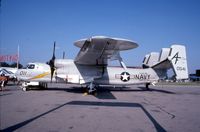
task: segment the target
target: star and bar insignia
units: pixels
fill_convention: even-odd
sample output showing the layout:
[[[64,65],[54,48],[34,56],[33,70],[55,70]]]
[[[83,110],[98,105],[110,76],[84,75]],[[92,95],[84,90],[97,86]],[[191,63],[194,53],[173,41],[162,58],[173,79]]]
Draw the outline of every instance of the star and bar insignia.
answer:
[[[119,75],[121,76],[120,79],[125,82],[129,81],[130,79],[130,74],[127,72],[123,72]]]

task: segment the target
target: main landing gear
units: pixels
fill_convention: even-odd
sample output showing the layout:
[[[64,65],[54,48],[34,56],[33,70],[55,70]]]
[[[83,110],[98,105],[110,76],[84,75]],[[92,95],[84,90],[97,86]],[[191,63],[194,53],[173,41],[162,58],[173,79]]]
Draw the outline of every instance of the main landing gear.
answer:
[[[94,82],[91,82],[90,84],[86,86],[86,92],[89,94],[96,94],[97,90],[96,88],[98,87],[92,83]]]
[[[149,91],[150,90],[149,87],[150,83],[146,83],[145,86],[146,90]]]

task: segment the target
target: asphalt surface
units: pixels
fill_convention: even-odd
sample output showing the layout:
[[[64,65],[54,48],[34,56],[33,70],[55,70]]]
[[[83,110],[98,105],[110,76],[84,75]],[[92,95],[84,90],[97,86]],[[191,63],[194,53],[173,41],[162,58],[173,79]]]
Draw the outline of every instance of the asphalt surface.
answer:
[[[167,131],[172,132],[186,132],[190,131],[195,132],[200,132],[200,86],[182,86],[180,85],[176,86],[170,85],[150,86],[151,90],[149,91],[145,91],[143,86],[136,85],[125,89],[115,88],[105,88],[99,89],[96,95],[85,95],[82,88],[72,85],[50,84],[49,89],[43,90],[39,90],[35,89],[25,92],[18,86],[9,84],[11,85],[5,87],[3,91],[0,91],[0,131],[10,131],[25,132],[29,131],[36,132],[38,131],[47,132],[105,132],[163,132]]]

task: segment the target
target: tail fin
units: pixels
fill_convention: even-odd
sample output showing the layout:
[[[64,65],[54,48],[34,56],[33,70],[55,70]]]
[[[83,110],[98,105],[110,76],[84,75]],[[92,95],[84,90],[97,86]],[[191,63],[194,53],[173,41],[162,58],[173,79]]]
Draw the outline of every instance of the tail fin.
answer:
[[[185,46],[181,45],[172,45],[171,48],[170,53],[168,58],[170,61],[176,76],[176,79],[187,79],[188,77],[188,69],[187,64],[186,51]]]
[[[188,77],[188,71],[187,64],[186,51],[185,46],[181,45],[172,45],[171,48],[162,48],[160,54],[156,54],[156,56],[154,52],[153,52],[150,54],[146,55],[144,60],[143,63],[143,67],[151,67],[157,72],[158,76],[162,78],[163,77],[167,75],[167,70],[171,68],[172,68],[175,74],[176,79],[187,79]],[[153,62],[153,63],[151,62],[152,60]]]
[[[151,67],[156,64],[157,64],[159,60],[158,61],[159,57],[159,53],[157,52],[151,52],[151,53],[146,55],[143,61],[143,66],[150,67]]]

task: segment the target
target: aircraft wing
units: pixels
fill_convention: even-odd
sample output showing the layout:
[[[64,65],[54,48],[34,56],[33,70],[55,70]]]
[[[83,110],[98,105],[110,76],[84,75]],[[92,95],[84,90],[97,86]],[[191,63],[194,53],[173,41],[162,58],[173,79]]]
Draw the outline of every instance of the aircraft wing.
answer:
[[[75,63],[79,64],[88,65],[103,65],[107,64],[107,60],[112,58],[114,56],[115,59],[115,56],[119,55],[119,51],[132,49],[138,47],[138,44],[130,40],[117,38],[113,38],[101,36],[97,36],[87,39],[82,39],[75,42],[74,45],[80,48],[81,48],[78,54],[75,59]]]

